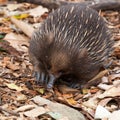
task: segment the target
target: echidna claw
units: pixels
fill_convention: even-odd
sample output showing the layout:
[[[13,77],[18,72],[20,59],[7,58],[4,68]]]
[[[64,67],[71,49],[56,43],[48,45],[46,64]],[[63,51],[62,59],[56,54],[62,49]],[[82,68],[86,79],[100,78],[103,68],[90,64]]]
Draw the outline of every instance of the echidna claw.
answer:
[[[35,81],[38,83],[43,84],[44,83],[45,75],[46,74],[42,73],[35,71],[33,74],[34,78],[35,76]]]
[[[40,77],[40,73],[36,71],[34,71],[33,76],[34,78],[35,76],[35,80],[38,84],[39,83]]]
[[[55,77],[51,74],[49,76],[49,80],[47,84],[47,87],[48,89],[53,87],[55,81]]]
[[[49,75],[42,72],[41,73],[36,71],[33,73],[33,77],[37,78],[35,80],[37,84],[45,85],[48,89],[53,87],[55,81],[55,77],[51,74]]]
[[[46,77],[45,73],[42,72],[39,80],[41,84],[44,84],[45,80],[45,75]]]

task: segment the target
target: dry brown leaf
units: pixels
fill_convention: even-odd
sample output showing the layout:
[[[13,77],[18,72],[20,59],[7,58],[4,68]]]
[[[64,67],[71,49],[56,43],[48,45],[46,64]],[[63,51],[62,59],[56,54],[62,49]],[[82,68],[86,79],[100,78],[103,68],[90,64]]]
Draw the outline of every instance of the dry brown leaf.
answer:
[[[64,94],[68,93],[72,93],[75,94],[73,93],[79,92],[79,90],[68,87],[65,85],[59,85],[58,88],[60,92]]]
[[[17,93],[17,97],[16,100],[19,101],[23,101],[27,100],[27,97],[23,94],[19,93],[18,95]]]
[[[111,88],[112,86],[113,88],[113,85],[109,85],[100,83],[98,86],[99,88],[103,90],[107,90]]]
[[[113,99],[111,98],[106,98],[102,100],[99,102],[99,105],[104,106],[111,100]]]
[[[116,74],[109,75],[108,79],[110,80],[108,81],[111,81],[117,78],[120,78],[120,73]]]
[[[39,6],[35,8],[28,11],[26,12],[29,12],[30,15],[34,17],[38,17],[39,15],[39,17],[45,13],[49,11],[48,10],[47,8],[43,8],[42,6]]]
[[[8,33],[12,32],[12,29],[8,27],[3,26],[5,27],[0,26],[0,32],[3,33]]]
[[[88,108],[95,109],[97,106],[99,101],[98,98],[100,94],[101,96],[101,91],[98,91],[94,96],[90,97],[88,101],[82,102],[82,105]]]
[[[23,106],[22,106],[18,108],[15,110],[13,111],[17,112],[21,112],[32,109],[38,106],[34,105],[25,105]]]
[[[82,114],[78,111],[72,108],[62,104],[55,102],[50,101],[39,96],[37,96],[32,99],[32,100],[39,105],[43,105],[46,104],[50,110],[61,114],[64,116],[66,116],[70,119],[68,120],[75,120],[73,119],[78,120],[84,120],[86,119],[82,116],[84,115],[80,115]]]
[[[19,28],[20,28],[30,39],[33,33],[34,29],[34,28],[26,23],[20,20],[14,19],[16,18],[11,17],[11,21]],[[18,36],[18,38],[19,38],[19,37]]]
[[[82,99],[83,95],[84,94],[80,94],[80,93],[74,97],[74,101],[75,99],[76,101],[80,99]]]
[[[97,88],[91,88],[90,91],[90,93],[94,94],[95,93],[100,90]]]
[[[99,96],[100,99],[107,97],[111,97],[120,96],[120,85],[116,86],[118,85],[114,86],[104,92],[104,93]]]
[[[18,8],[22,7],[24,5],[22,4],[7,4],[7,8],[9,11],[13,11],[17,9]]]
[[[45,108],[41,107],[37,107],[29,111],[25,112],[24,113],[25,116],[32,118],[34,118],[46,113],[47,112]]]
[[[22,35],[14,33],[10,33],[6,35],[4,39],[5,40],[9,42],[11,46],[17,50],[18,51],[27,52],[28,50],[28,48],[27,48],[29,44],[28,43],[28,38]]]
[[[111,114],[107,109],[100,105],[98,105],[96,109],[95,115],[95,119],[101,119],[108,118]]]
[[[116,111],[114,111],[110,116],[108,120],[120,120],[120,110]]]
[[[62,96],[65,98],[72,98],[73,96],[73,94],[71,93],[67,94],[63,94]]]
[[[10,61],[10,57],[4,57],[2,63],[1,61],[1,66],[3,66],[5,68]]]
[[[64,99],[66,100],[68,104],[72,105],[76,105],[78,103],[72,98],[68,98],[70,99]]]
[[[17,63],[17,62],[13,64],[11,61],[11,58],[9,57],[4,57],[3,62],[1,64],[4,68],[7,67],[14,71],[17,70],[21,69],[20,68],[19,63]]]
[[[105,77],[105,76],[100,79],[102,79],[102,83],[108,83],[109,82],[108,77]]]
[[[8,66],[7,67],[14,71],[21,69],[20,68],[20,66],[10,63],[6,65]]]
[[[9,84],[5,83],[6,86],[8,86],[8,88],[13,89],[17,91],[23,91],[23,89],[22,88],[18,86],[13,83]]]

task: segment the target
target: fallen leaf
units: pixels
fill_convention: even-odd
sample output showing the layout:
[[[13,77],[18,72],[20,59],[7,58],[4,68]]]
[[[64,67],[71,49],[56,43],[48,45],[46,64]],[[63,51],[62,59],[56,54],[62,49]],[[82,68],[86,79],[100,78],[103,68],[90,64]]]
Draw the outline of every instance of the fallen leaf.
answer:
[[[111,114],[107,109],[100,105],[98,105],[96,110],[95,113],[95,119],[99,119],[108,118]]]
[[[112,86],[113,88],[113,85],[109,85],[100,83],[98,86],[98,88],[99,88],[103,90],[107,90],[111,88]]]
[[[69,118],[68,117],[64,117],[60,119],[58,120],[69,120]]]
[[[7,67],[14,71],[21,69],[20,68],[20,66],[10,63],[6,65],[8,66]]]
[[[29,110],[36,107],[35,105],[25,105],[20,107],[13,111],[18,112],[22,112],[28,110]]]
[[[101,99],[107,97],[111,97],[120,96],[120,85],[116,86],[114,86],[104,92],[103,94],[99,95],[100,100]]]
[[[15,55],[16,56],[21,55],[20,52],[19,52],[13,47],[12,47],[8,41],[3,40],[1,41],[0,39],[0,49],[2,49],[6,52],[12,54],[10,55]]]
[[[37,107],[29,111],[25,112],[24,113],[25,116],[32,118],[34,118],[46,113],[47,112],[45,108],[41,107]]]
[[[115,74],[109,75],[108,79],[110,80],[108,81],[111,81],[117,78],[120,78],[120,72],[119,74]]]
[[[0,34],[0,39],[2,39],[6,36],[5,35]]]
[[[59,91],[63,93],[64,94],[69,93],[73,93],[73,94],[79,91],[79,90],[71,88],[65,85],[59,85],[58,87]]]
[[[25,33],[23,34],[25,34],[30,38],[31,38],[34,31],[34,28],[30,25],[23,21],[15,19],[16,18],[12,17],[9,19],[20,29]],[[18,38],[21,37],[20,34]],[[27,42],[29,40],[27,37]],[[22,39],[24,39],[23,37]],[[24,40],[24,42],[25,42],[25,41]]]
[[[13,89],[17,91],[21,91],[24,90],[20,87],[19,87],[13,83],[9,84],[5,83],[6,86],[7,84],[8,88]]]
[[[23,101],[27,100],[27,97],[23,94],[18,94],[16,100],[19,101]]]
[[[12,31],[11,28],[5,27],[0,26],[0,32],[3,33],[10,33]]]
[[[28,38],[19,34],[11,33],[10,33],[6,35],[4,39],[5,40],[9,42],[11,46],[15,48],[16,50],[26,52],[28,51],[27,45],[28,47]]]
[[[82,102],[82,105],[88,108],[95,109],[97,106],[99,101],[98,98],[100,94],[101,96],[101,91],[98,91],[95,95],[89,98],[88,101]],[[84,95],[84,97],[85,97],[85,96]]]
[[[39,88],[41,89],[37,89],[35,90],[41,94],[44,94],[45,93],[45,89],[43,88]]]
[[[56,112],[61,114],[62,115],[64,116],[62,117],[66,117],[67,116],[69,120],[85,120],[84,116],[78,111],[72,108],[62,104],[50,101],[46,99],[39,96],[35,96],[37,97],[32,98],[33,101],[39,105],[47,105],[49,109],[53,112]]]
[[[83,96],[83,94],[79,94],[75,96],[74,99],[75,100],[77,101],[78,100],[82,98]]]
[[[83,94],[87,94],[88,93],[88,89],[84,88],[83,87],[82,92]]]
[[[95,93],[100,90],[97,88],[91,88],[90,91],[90,93],[94,94]]]
[[[70,99],[64,99],[66,100],[68,104],[72,105],[76,105],[78,103],[72,98],[68,98]]]
[[[14,15],[13,17],[17,19],[24,19],[28,17],[30,15],[25,13],[24,14]]]
[[[39,6],[35,8],[28,11],[27,11],[31,16],[36,17],[43,15],[45,12],[48,12],[48,9],[46,8],[41,7],[43,6]]]
[[[7,8],[9,11],[13,11],[17,9],[18,8],[22,7],[24,5],[20,4],[9,4],[8,3]]]
[[[10,57],[4,57],[3,61],[6,63],[6,62],[10,61]]]
[[[101,78],[103,84],[104,83],[108,83],[109,82],[108,77],[105,77],[105,76]]]
[[[7,0],[0,0],[0,5],[5,4],[9,1]]]
[[[68,98],[73,98],[73,94],[71,93],[67,94],[64,94],[62,95],[64,99],[65,98],[68,99],[66,98],[70,99]]]
[[[48,112],[47,114],[49,115],[56,120],[58,120],[62,118],[62,115],[60,113],[54,112]]]
[[[104,106],[110,101],[113,99],[111,98],[104,98],[106,99],[102,99],[99,103],[99,105]]]
[[[110,115],[108,120],[120,120],[120,110],[116,111],[115,111]]]

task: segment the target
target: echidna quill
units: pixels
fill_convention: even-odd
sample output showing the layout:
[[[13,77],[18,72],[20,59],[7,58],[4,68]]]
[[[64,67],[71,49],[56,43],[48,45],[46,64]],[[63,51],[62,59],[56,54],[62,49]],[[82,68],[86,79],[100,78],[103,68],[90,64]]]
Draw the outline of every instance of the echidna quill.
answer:
[[[99,16],[99,14],[93,9],[75,4],[73,5],[69,5],[63,6],[52,12],[39,28],[34,33],[30,42],[29,50],[30,56],[30,58],[33,64],[36,74],[36,80],[42,84],[44,84],[47,88],[51,88],[54,86],[54,82],[62,76],[68,75],[72,75],[77,79],[77,83],[73,80],[71,83],[71,86],[74,87],[79,83],[79,85],[84,83],[93,78],[100,70],[102,66],[103,68],[104,62],[108,57],[112,47],[112,44],[111,35],[109,31],[103,18]]]

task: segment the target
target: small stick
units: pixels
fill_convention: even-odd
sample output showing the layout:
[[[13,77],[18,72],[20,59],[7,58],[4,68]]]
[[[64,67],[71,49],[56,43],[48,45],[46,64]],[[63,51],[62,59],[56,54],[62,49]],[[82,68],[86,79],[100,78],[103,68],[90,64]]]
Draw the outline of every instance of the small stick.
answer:
[[[102,71],[95,76],[95,77],[88,81],[88,82],[84,87],[84,88],[88,88],[89,86],[94,85],[97,83],[97,85],[100,81],[98,80],[104,76],[104,75],[108,73],[108,70],[104,70]]]
[[[102,77],[107,73],[108,73],[108,70],[104,70],[102,71],[95,76],[95,77],[91,79],[88,83],[90,83],[96,80],[101,78]]]

